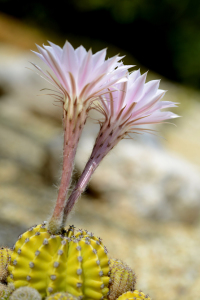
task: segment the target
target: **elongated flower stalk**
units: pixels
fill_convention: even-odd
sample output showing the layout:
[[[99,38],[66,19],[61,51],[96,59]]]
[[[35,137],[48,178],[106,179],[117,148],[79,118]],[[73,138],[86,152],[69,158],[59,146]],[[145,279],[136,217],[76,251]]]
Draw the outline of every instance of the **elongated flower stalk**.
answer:
[[[92,153],[78,182],[66,204],[64,214],[66,219],[77,200],[86,187],[92,175],[104,157],[118,142],[130,133],[138,133],[150,130],[140,126],[142,125],[160,123],[165,120],[179,117],[175,114],[167,111],[160,111],[160,109],[171,107],[175,107],[177,104],[169,101],[160,101],[164,95],[165,91],[158,89],[160,80],[155,80],[145,83],[146,79],[146,73],[141,75],[139,70],[138,70],[127,76],[128,82],[120,83],[109,89],[110,92],[100,97],[101,105],[97,109],[104,114],[105,118],[104,122],[100,123],[100,130],[95,143]]]
[[[49,71],[44,72],[41,68],[33,64],[38,69],[40,73],[56,90],[55,98],[62,103],[63,107],[64,144],[63,151],[63,168],[60,186],[56,203],[53,214],[48,226],[49,231],[53,234],[59,233],[63,226],[63,215],[66,197],[70,186],[74,159],[76,153],[77,145],[89,112],[91,105],[95,99],[107,91],[108,88],[118,82],[126,80],[124,76],[124,71],[130,66],[124,66],[120,61],[122,57],[116,56],[106,60],[105,61],[106,49],[93,54],[91,50],[87,52],[83,46],[76,49],[73,48],[70,43],[66,42],[63,49],[56,45],[49,42],[50,46],[38,47],[39,53],[35,52],[53,72],[53,76]]]

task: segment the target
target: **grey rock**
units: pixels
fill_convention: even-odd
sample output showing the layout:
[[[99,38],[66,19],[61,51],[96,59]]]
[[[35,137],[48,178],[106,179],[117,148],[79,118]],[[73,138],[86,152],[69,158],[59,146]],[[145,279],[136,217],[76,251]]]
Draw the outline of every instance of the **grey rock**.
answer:
[[[190,163],[170,152],[159,147],[151,147],[135,141],[124,141],[118,144],[114,150],[103,161],[96,171],[89,185],[103,196],[107,201],[111,201],[115,205],[119,205],[120,201],[125,201],[130,210],[144,217],[148,217],[162,221],[172,220],[192,223],[198,221],[200,216],[200,174],[197,168]],[[80,145],[76,160],[76,164],[79,170],[83,169],[89,155],[94,140],[90,137],[86,137],[88,138]]]

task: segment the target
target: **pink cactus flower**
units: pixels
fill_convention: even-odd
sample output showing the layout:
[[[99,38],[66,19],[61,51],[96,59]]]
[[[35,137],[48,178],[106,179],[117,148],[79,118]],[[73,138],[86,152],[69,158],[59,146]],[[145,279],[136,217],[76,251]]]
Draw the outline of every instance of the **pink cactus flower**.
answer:
[[[141,75],[139,70],[138,70],[126,75],[128,80],[124,82],[117,84],[113,87],[109,88],[110,92],[100,97],[100,105],[95,108],[105,115],[105,120],[100,123],[100,130],[95,143],[92,153],[78,182],[66,204],[65,209],[65,215],[69,214],[70,211],[79,197],[86,187],[92,175],[101,161],[110,150],[122,139],[130,133],[138,133],[146,131],[149,132],[150,129],[142,127],[142,125],[160,123],[165,120],[179,117],[175,114],[168,111],[161,111],[162,108],[175,107],[176,103],[161,100],[165,93],[165,91],[159,89],[160,80],[155,80],[145,83],[146,77],[146,73]]]
[[[93,55],[91,50],[87,51],[82,45],[75,50],[70,43],[66,42],[63,49],[49,41],[50,46],[42,46],[44,47],[37,46],[39,53],[33,51],[38,57],[42,59],[45,63],[53,72],[54,76],[47,71],[45,72],[38,66],[34,64],[35,67],[44,75],[46,80],[48,81],[63,94],[64,109],[73,117],[73,112],[76,106],[76,113],[79,114],[83,109],[86,110],[90,105],[92,100],[99,95],[106,91],[106,89],[123,79],[124,70],[129,68],[131,66],[125,66],[119,61],[123,58],[117,55],[109,59],[105,60],[106,54],[106,48],[94,54]]]
[[[122,82],[126,80],[124,70],[126,70],[131,66],[125,66],[120,61],[122,57],[117,55],[111,58],[106,60],[106,48],[92,55],[91,49],[87,52],[83,46],[74,49],[70,43],[66,42],[63,49],[49,41],[50,46],[45,46],[41,47],[37,46],[39,53],[35,52],[37,56],[43,60],[46,65],[50,68],[51,72],[42,70],[39,66],[33,64],[39,71],[42,77],[46,79],[57,90],[57,94],[53,96],[62,103],[64,115],[63,121],[64,127],[63,171],[57,200],[53,215],[49,223],[49,230],[53,233],[59,232],[63,225],[63,216],[65,201],[70,186],[74,160],[78,143],[92,103],[99,97],[103,95],[112,86],[118,82]]]
[[[161,109],[172,107],[177,107],[176,103],[168,101],[161,101],[165,93],[164,90],[159,89],[160,80],[155,80],[145,83],[147,73],[141,75],[139,70],[132,72],[129,76],[127,73],[127,82],[120,83],[110,88],[110,92],[100,97],[102,107],[96,108],[105,115],[105,121],[101,123],[101,129],[95,145],[95,149],[101,144],[102,149],[98,151],[100,155],[104,155],[112,148],[123,138],[129,133],[133,132],[137,133],[150,130],[141,126],[143,125],[160,123],[165,120],[179,117],[175,114],[168,111],[161,111]]]

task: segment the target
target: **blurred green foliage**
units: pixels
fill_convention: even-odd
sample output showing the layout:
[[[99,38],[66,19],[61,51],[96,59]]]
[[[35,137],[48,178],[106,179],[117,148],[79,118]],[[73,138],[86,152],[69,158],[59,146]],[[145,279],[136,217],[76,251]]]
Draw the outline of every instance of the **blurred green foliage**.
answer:
[[[86,37],[115,45],[126,51],[130,52],[141,64],[171,79],[200,88],[200,1],[198,0],[83,0],[65,0],[64,2],[52,3],[42,0],[36,0],[32,2],[23,3],[19,1],[9,0],[0,0],[0,6],[2,11],[15,16],[37,26],[57,32],[65,36],[74,35],[77,37]]]
[[[74,3],[78,10],[87,11],[105,9],[109,11],[113,19],[120,23],[128,23],[134,25],[134,21],[141,20],[150,25],[154,24],[167,32],[167,39],[166,43],[170,49],[173,68],[176,72],[176,76],[171,76],[190,85],[200,87],[200,5],[200,1],[188,0],[124,0],[120,1],[112,0],[73,0]],[[163,36],[157,36],[157,43],[154,47],[159,47],[159,41]],[[152,35],[157,33],[152,31]],[[134,30],[134,26],[130,27]],[[171,77],[169,73],[167,77]]]
[[[74,3],[77,8],[83,11],[102,9],[104,8],[110,11],[112,16],[116,21],[126,23],[132,22],[136,16],[138,9],[143,1],[144,0],[134,0],[136,1],[128,0],[119,1],[111,0],[95,0],[97,1],[91,0],[75,0]]]

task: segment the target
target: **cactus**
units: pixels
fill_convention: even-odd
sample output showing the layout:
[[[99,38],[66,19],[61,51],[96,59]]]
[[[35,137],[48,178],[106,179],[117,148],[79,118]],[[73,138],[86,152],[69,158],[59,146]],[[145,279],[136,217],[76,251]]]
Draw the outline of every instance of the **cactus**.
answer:
[[[8,275],[7,266],[8,268],[8,263],[10,259],[12,252],[12,250],[8,248],[0,248],[0,282],[5,282]]]
[[[134,290],[136,279],[135,273],[133,271],[130,267],[121,261],[116,259],[111,259],[110,262],[110,283],[109,290],[110,288],[109,296],[109,300],[114,300],[116,299],[125,292]]]
[[[136,290],[132,291],[129,291],[123,294],[119,297],[118,298],[117,300],[151,300],[151,299],[147,294],[146,296],[143,292]]]
[[[0,299],[6,299],[7,297],[7,286],[4,284],[0,283]]]
[[[9,299],[12,300],[42,300],[41,296],[38,291],[30,287],[22,287],[14,291]]]
[[[109,291],[108,287],[109,281],[108,273],[109,271],[109,261],[106,249],[99,238],[94,237],[92,233],[80,230],[75,235],[73,226],[69,227],[68,231],[63,230],[62,234],[58,235],[50,235],[46,227],[46,223],[31,228],[26,232],[20,236],[14,247],[10,264],[8,268],[9,271],[8,282],[14,284],[15,288],[25,286],[35,288],[44,297],[57,292],[67,292],[72,294],[76,297],[92,299],[105,299]]]
[[[0,298],[1,300],[5,300],[9,299],[9,297],[12,291],[12,290],[13,289],[8,286],[4,284],[0,283]]]
[[[56,293],[52,295],[50,295],[50,296],[45,299],[47,300],[78,300],[78,298],[77,298],[72,295],[68,293]]]

